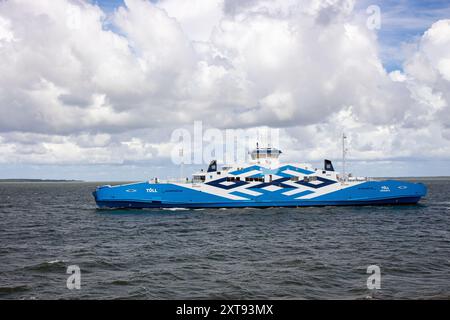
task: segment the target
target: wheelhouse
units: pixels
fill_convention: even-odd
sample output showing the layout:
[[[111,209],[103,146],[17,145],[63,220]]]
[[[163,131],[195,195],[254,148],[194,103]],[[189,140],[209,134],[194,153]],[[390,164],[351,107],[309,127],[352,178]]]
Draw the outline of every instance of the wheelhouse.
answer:
[[[275,148],[261,148],[257,147],[257,149],[256,149],[251,152],[251,156],[252,160],[274,159],[278,159],[280,155],[282,152],[279,150]]]

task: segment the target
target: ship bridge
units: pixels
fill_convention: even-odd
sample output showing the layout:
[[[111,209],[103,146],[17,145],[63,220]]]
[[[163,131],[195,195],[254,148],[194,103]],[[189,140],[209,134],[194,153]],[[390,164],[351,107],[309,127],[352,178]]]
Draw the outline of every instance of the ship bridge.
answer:
[[[251,152],[251,156],[252,160],[260,160],[267,159],[271,160],[278,159],[280,155],[282,152],[278,149],[269,147],[267,148],[259,148],[259,147]]]
[[[270,147],[263,148],[259,148],[257,145],[257,148],[250,153],[251,158],[251,162],[259,164],[262,164],[270,166],[270,167],[274,165],[278,165],[279,161],[279,156],[280,156],[282,152],[278,149]]]

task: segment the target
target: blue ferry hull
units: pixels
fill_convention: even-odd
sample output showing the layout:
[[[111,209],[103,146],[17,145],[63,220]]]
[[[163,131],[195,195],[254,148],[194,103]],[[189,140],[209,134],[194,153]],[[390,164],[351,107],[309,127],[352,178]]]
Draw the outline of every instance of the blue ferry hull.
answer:
[[[419,202],[422,197],[426,195],[427,190],[424,184],[390,180],[383,181],[370,181],[359,183],[353,186],[336,186],[335,189],[315,196],[313,191],[289,195],[289,188],[285,188],[275,191],[266,191],[262,189],[251,189],[259,192],[258,196],[236,192],[228,193],[218,190],[216,195],[211,189],[204,190],[200,187],[196,188],[189,184],[157,184],[145,182],[125,185],[98,187],[93,194],[99,208],[234,208],[253,207],[257,208],[274,207],[336,206],[381,205],[394,205],[415,204]],[[304,196],[308,199],[300,199]]]

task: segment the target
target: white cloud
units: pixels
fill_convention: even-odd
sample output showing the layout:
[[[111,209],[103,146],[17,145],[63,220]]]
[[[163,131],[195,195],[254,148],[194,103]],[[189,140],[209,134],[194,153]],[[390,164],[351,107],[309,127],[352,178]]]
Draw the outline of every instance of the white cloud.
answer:
[[[14,40],[14,36],[11,30],[10,29],[10,21],[4,18],[0,17],[0,47],[2,46],[2,42],[10,42]]]
[[[405,62],[403,71],[386,72],[379,57],[379,45],[376,34],[366,28],[364,17],[353,11],[354,1],[256,1],[192,1],[166,0],[156,4],[140,0],[128,0],[108,18],[99,7],[83,1],[23,1],[0,1],[0,163],[121,163],[129,161],[160,161],[170,156],[170,133],[172,129],[202,119],[205,125],[227,128],[270,126],[285,128],[282,143],[287,152],[313,160],[325,157],[339,157],[339,137],[344,129],[349,133],[353,158],[362,159],[384,159],[432,157],[449,159],[450,39],[450,20],[439,20],[423,35]]]
[[[162,8],[167,12],[169,16],[175,18],[189,38],[190,40],[207,42],[209,40],[212,30],[223,17],[223,12],[224,0],[207,0],[209,1],[199,0],[184,1],[174,0],[163,0],[157,3],[158,7]]]
[[[412,92],[413,97],[423,106],[421,116],[426,115],[428,120],[425,124],[442,125],[442,130],[450,127],[450,114],[449,110],[450,96],[450,71],[449,67],[450,55],[450,20],[440,20],[432,25],[423,35],[418,44],[418,49],[405,63],[405,72],[410,77],[409,86]],[[448,135],[444,135],[447,137],[443,147],[448,144]]]

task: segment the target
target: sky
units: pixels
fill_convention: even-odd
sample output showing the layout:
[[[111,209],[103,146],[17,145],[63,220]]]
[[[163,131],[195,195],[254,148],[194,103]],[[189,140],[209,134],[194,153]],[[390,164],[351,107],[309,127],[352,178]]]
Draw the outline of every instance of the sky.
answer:
[[[333,160],[338,170],[342,152],[340,139],[344,131],[347,135],[348,167],[357,176],[450,176],[450,5],[448,1],[290,0],[163,0],[157,1],[123,0],[3,0],[0,6],[0,178],[76,179],[98,181],[125,181],[177,176],[180,168],[170,158],[178,147],[172,133],[181,128],[191,129],[195,121],[202,121],[204,129],[243,129],[256,132],[269,128],[280,130],[278,146],[285,161],[308,162],[319,167],[324,158]],[[186,167],[186,173],[198,169],[199,164]]]

